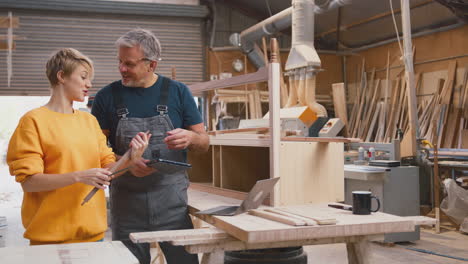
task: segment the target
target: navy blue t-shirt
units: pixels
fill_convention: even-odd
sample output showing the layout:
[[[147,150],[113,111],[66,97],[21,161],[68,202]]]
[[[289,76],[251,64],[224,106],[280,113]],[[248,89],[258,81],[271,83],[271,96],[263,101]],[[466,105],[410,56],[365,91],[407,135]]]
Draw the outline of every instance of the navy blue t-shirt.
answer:
[[[123,87],[122,92],[122,96],[123,102],[126,106],[129,112],[128,117],[136,117],[140,118],[151,117],[160,114],[155,110],[160,101],[160,93],[162,86],[163,75],[158,75],[159,77],[155,84],[147,88],[136,88],[123,86],[120,80],[106,86],[97,93],[94,100],[92,108],[92,114],[97,118],[102,130],[110,130],[110,134],[109,141],[112,147],[115,146],[115,130],[117,126],[118,119],[114,105],[114,100],[112,91],[112,87],[116,85]],[[168,114],[175,128],[186,128],[192,125],[198,124],[203,122],[199,110],[198,110],[191,92],[185,84],[170,79],[169,86],[169,93],[167,102],[168,110]]]

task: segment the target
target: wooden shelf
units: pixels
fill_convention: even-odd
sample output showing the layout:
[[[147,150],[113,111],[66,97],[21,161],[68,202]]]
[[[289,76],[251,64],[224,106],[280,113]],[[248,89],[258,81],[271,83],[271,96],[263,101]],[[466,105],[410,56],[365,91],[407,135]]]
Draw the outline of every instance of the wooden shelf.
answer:
[[[278,173],[281,179],[273,196],[278,198],[278,205],[287,205],[326,202],[336,202],[344,200],[344,157],[343,152],[344,142],[330,142],[326,144],[321,142],[287,141],[281,141],[279,153],[281,160]],[[204,169],[192,169],[189,173],[190,181],[197,186],[202,186],[204,191],[215,193],[225,190],[245,193],[251,189],[257,180],[270,178],[269,157],[269,147],[236,146],[228,145],[211,145],[209,154],[202,157],[198,154],[189,152],[189,161],[193,164],[193,168],[199,167]],[[212,179],[211,185],[206,185],[207,179]]]
[[[257,72],[238,76],[232,77],[227,79],[211,81],[198,83],[190,85],[188,87],[194,96],[201,96],[203,92],[218,89],[231,87],[249,84],[256,83],[268,80],[268,71],[267,67],[261,67]]]

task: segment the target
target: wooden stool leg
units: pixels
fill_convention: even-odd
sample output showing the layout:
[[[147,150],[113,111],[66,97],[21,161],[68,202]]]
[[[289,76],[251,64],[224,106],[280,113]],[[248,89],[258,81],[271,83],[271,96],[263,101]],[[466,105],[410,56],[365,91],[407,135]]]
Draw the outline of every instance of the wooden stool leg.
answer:
[[[215,250],[214,252],[206,253],[204,253],[201,260],[201,264],[215,264],[224,263],[224,251],[222,250]]]
[[[153,253],[152,256],[151,264],[164,264],[166,263],[164,254],[163,253],[157,242],[155,243],[151,243],[151,253]]]
[[[348,263],[351,264],[368,264],[370,263],[370,259],[369,248],[370,245],[367,239],[363,239],[358,242],[352,243],[346,243],[348,259]]]

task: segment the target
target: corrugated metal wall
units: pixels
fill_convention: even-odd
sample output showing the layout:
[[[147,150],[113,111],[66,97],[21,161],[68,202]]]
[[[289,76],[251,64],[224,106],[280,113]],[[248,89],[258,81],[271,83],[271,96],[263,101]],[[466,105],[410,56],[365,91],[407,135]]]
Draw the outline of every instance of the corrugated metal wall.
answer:
[[[93,92],[120,77],[117,68],[116,49],[113,44],[119,36],[131,29],[139,27],[151,30],[158,36],[162,45],[162,59],[156,71],[170,77],[172,65],[176,67],[177,73],[177,79],[188,84],[203,81],[204,67],[204,55],[202,27],[203,21],[198,17],[161,17],[103,14],[85,14],[81,12],[74,12],[38,11],[18,9],[0,9],[0,16],[6,16],[8,11],[12,11],[14,16],[19,17],[19,28],[14,29],[14,34],[27,39],[15,41],[16,47],[13,53],[13,75],[10,88],[7,87],[6,51],[0,51],[0,82],[0,95],[49,95],[49,86],[45,73],[45,64],[50,55],[56,50],[63,47],[73,47],[88,55],[95,63],[95,78],[93,82]],[[0,34],[5,34],[7,30],[1,29]]]

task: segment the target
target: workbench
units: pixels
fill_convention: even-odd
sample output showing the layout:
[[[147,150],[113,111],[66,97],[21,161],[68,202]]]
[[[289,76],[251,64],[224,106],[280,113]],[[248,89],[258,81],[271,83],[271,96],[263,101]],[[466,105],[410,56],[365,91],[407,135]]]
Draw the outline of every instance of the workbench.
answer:
[[[338,221],[336,225],[292,226],[246,214],[242,214],[235,216],[225,216],[195,215],[215,227],[190,230],[178,230],[136,233],[129,234],[134,243],[148,243],[168,241],[174,245],[183,245],[189,253],[205,253],[201,263],[221,263],[225,251],[235,251],[249,249],[275,248],[338,243],[346,243],[349,263],[369,263],[368,241],[380,238],[385,233],[403,232],[414,231],[416,226],[422,224],[436,224],[432,219],[424,217],[401,217],[378,212],[366,216],[354,215],[349,211],[331,208],[325,204],[311,205],[313,204],[303,205],[287,206],[288,209],[306,215],[333,217]],[[189,209],[191,214],[220,205],[240,205],[240,200],[189,189]]]
[[[21,247],[12,247],[0,248],[0,263],[16,264],[33,263],[62,264],[66,263],[69,264],[100,264],[104,263],[123,264],[139,264],[138,260],[133,255],[120,241],[112,241],[110,242],[102,242],[82,243],[64,244],[44,245]]]

